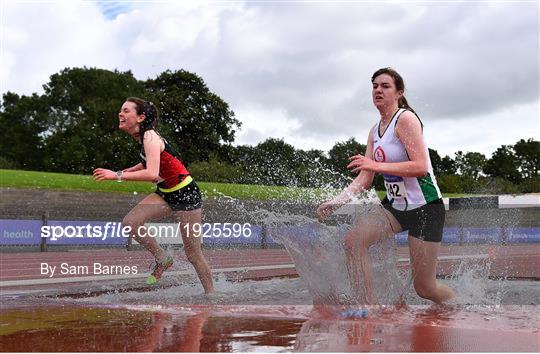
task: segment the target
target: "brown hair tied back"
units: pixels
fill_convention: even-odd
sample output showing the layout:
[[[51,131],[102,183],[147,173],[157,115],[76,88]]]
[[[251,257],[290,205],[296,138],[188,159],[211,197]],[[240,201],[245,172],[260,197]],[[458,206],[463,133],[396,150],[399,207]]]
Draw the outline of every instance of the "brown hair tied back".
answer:
[[[376,77],[382,74],[386,74],[393,78],[396,89],[403,92],[405,91],[405,86],[404,81],[400,74],[395,70],[389,67],[385,68],[378,69],[372,76],[371,81],[373,83]],[[404,95],[402,95],[398,101],[398,108],[404,108],[411,111],[416,115],[416,113],[412,107],[408,103]]]

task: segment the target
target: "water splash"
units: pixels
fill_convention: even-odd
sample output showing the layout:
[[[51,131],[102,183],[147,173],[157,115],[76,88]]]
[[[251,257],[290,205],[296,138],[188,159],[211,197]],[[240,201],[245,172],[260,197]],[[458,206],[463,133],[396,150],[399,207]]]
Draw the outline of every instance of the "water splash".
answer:
[[[363,274],[355,273],[351,268],[359,266],[346,258],[347,250],[345,238],[353,234],[355,238],[362,239],[361,230],[357,230],[356,226],[360,219],[368,214],[381,213],[377,196],[373,193],[361,199],[356,199],[346,206],[342,212],[346,218],[334,225],[327,225],[308,218],[288,215],[285,224],[283,215],[268,213],[265,222],[270,236],[285,246],[295,263],[296,269],[308,288],[315,304],[342,305],[354,305],[365,304],[368,297],[368,286]],[[393,304],[400,300],[407,289],[409,282],[406,276],[398,272],[395,239],[388,234],[370,247],[366,256],[372,267],[373,291],[374,302],[380,304]],[[371,220],[376,223],[384,223],[388,225],[381,225],[381,230],[389,229],[388,220],[382,216]],[[354,248],[351,252],[359,252]]]
[[[364,281],[362,277],[352,278],[347,265],[344,238],[354,227],[361,217],[376,210],[380,203],[375,191],[367,192],[351,202],[325,223],[318,222],[314,219],[316,204],[326,199],[334,192],[326,189],[323,194],[315,193],[303,198],[287,195],[289,189],[283,188],[283,199],[263,202],[236,199],[223,194],[220,199],[219,215],[204,215],[219,221],[237,221],[231,218],[236,216],[240,222],[249,221],[266,228],[268,236],[281,243],[291,255],[301,279],[276,279],[260,282],[249,281],[233,282],[221,277],[216,282],[216,295],[201,297],[201,290],[191,264],[177,264],[183,270],[191,270],[193,279],[178,286],[146,292],[125,292],[94,297],[89,300],[105,303],[196,303],[221,304],[225,303],[248,304],[277,304],[290,303],[307,304],[311,303],[345,305],[365,303]],[[517,283],[504,279],[495,280],[489,279],[491,260],[487,258],[485,262],[476,263],[463,260],[449,279],[442,280],[457,292],[453,303],[458,305],[539,304],[540,300],[537,290],[531,289],[530,282]],[[411,288],[411,277],[408,271],[401,270],[397,265],[395,237],[389,235],[369,248],[368,256],[371,263],[375,303],[389,306],[401,301],[407,304],[431,304],[426,300],[420,299]],[[374,220],[382,229],[388,226],[383,218]],[[360,292],[351,286],[355,281],[359,284]],[[515,289],[524,286],[525,291]]]

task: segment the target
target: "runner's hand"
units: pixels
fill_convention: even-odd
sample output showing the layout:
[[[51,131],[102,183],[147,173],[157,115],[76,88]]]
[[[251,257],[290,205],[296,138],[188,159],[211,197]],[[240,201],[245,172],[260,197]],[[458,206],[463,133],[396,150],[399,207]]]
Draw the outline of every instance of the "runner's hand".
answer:
[[[351,157],[350,158],[351,161],[347,167],[349,169],[354,173],[358,173],[362,170],[376,172],[376,168],[377,162],[376,162],[371,159],[359,154]]]
[[[93,176],[94,180],[98,181],[109,180],[117,180],[117,173],[110,170],[101,168],[98,168],[93,171]]]
[[[334,204],[330,201],[329,201],[322,204],[318,207],[316,212],[318,216],[318,221],[323,222],[327,217],[333,213],[334,209]]]

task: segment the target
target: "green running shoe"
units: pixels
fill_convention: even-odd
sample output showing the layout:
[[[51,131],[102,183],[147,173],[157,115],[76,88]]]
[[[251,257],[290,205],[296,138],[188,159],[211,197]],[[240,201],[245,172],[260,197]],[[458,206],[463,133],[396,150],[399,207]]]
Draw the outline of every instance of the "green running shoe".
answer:
[[[172,256],[168,255],[160,262],[156,260],[151,264],[152,273],[148,277],[146,281],[147,285],[153,285],[157,283],[160,279],[162,275],[166,270],[172,266],[174,262]]]

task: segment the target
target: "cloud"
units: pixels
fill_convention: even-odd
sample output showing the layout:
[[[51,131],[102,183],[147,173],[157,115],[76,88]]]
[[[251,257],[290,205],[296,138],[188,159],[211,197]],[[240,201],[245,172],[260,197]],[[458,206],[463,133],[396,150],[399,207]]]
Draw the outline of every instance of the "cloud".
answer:
[[[210,88],[227,101],[243,124],[237,143],[255,143],[266,137],[281,137],[299,147],[329,149],[335,141],[353,136],[362,142],[379,117],[371,102],[371,74],[380,67],[393,66],[405,77],[408,100],[430,127],[443,128],[447,131],[485,130],[486,117],[496,117],[498,130],[513,135],[507,139],[498,134],[474,136],[485,144],[459,138],[433,140],[434,148],[449,152],[457,146],[478,146],[493,151],[500,139],[517,141],[527,133],[513,129],[516,115],[525,112],[529,115],[521,117],[537,139],[540,133],[537,125],[539,86],[538,3],[462,3],[455,3],[209,2],[196,1],[131,3],[127,6],[103,8],[103,4],[79,1],[23,3],[7,2],[4,6],[2,67],[1,72],[2,90],[28,94],[39,90],[52,74],[67,66],[95,66],[108,69],[131,70],[140,79],[152,77],[167,69],[186,69],[202,76]]]
[[[2,73],[1,79],[3,92],[10,90],[20,94],[29,94],[33,92],[41,92],[41,86],[46,83],[51,75],[66,67],[81,66],[93,66],[113,68],[118,61],[122,59],[121,50],[110,35],[111,25],[92,2],[82,2],[63,1],[59,2],[25,2],[21,3],[9,2],[4,3],[2,41],[3,39],[2,55],[13,59],[9,69]]]
[[[443,147],[438,150],[440,155],[448,155],[454,158],[454,153],[459,150],[466,152],[483,152],[488,158],[500,145],[513,145],[520,139],[535,138],[539,140],[540,121],[538,119],[539,105],[536,103],[516,105],[496,112],[464,117],[463,121],[458,124],[452,118],[426,123],[425,134],[428,146],[433,146],[439,144]]]
[[[290,135],[290,132],[298,129],[302,126],[299,121],[291,118],[284,111],[278,110],[267,110],[260,106],[247,105],[238,108],[236,114],[240,116],[245,117],[244,124],[237,140],[239,144],[245,144],[254,145],[268,138],[282,138]],[[291,143],[290,138],[285,141]]]

